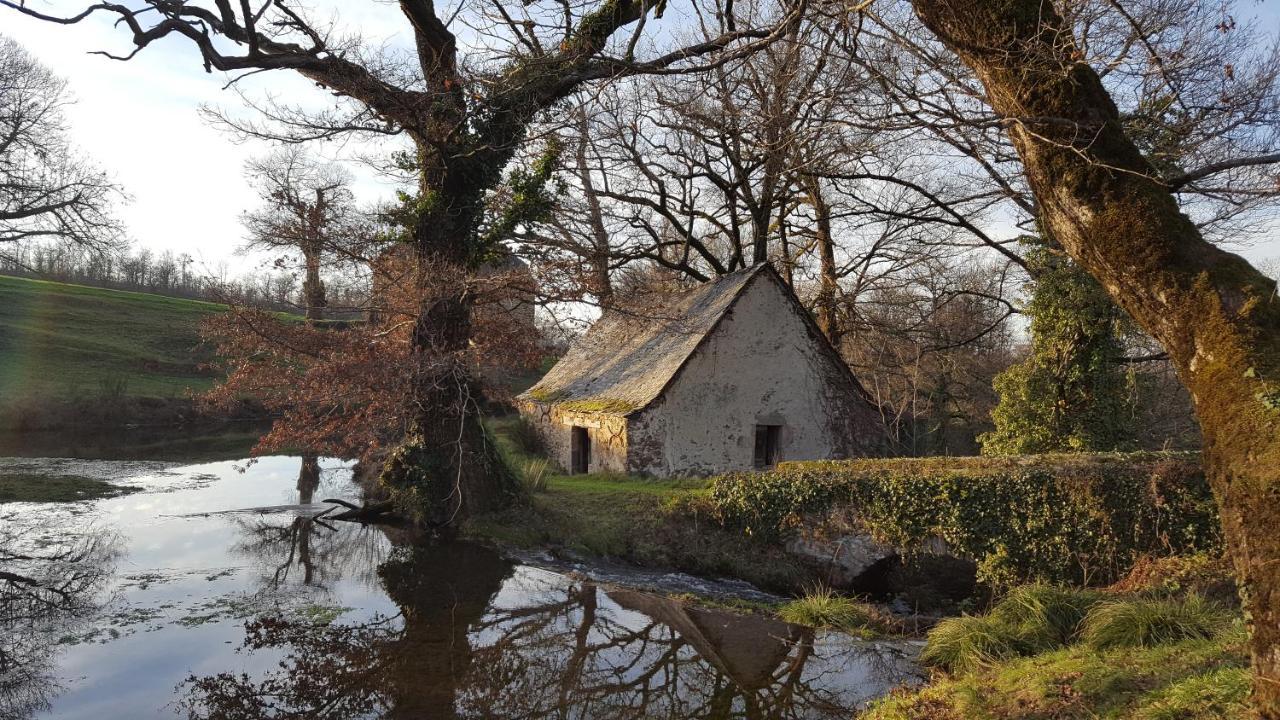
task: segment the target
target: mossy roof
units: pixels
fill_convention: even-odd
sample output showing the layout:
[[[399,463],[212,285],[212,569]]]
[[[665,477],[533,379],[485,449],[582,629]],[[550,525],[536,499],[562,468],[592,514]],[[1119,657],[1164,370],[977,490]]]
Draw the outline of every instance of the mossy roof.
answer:
[[[727,274],[684,292],[663,295],[661,301],[606,312],[533,387],[520,396],[524,399],[612,415],[626,415],[644,408],[657,399],[704,340],[710,335],[753,279],[764,272],[768,266],[763,264]],[[779,307],[780,313],[793,311],[784,305]]]

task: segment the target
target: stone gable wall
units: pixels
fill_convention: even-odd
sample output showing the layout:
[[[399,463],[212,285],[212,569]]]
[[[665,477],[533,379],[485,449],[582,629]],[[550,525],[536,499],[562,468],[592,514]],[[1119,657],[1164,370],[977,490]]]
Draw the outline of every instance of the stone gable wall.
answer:
[[[884,434],[867,403],[858,394],[847,374],[811,335],[812,327],[797,313],[781,287],[763,276],[753,281],[715,331],[695,353],[659,400],[629,419],[628,464],[631,472],[660,476],[713,474],[753,468],[755,424],[781,424],[781,455],[782,461],[854,457],[872,452],[881,445]]]

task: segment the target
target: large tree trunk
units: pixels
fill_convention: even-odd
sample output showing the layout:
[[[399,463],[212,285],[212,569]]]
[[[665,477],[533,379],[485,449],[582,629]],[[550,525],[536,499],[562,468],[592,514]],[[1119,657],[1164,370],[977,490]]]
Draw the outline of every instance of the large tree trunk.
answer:
[[[305,320],[312,321],[323,319],[324,315],[324,310],[327,306],[327,297],[325,287],[320,275],[320,252],[318,248],[309,247],[304,249],[304,255],[305,275],[302,288],[306,305],[305,312]]]
[[[465,178],[450,175],[446,162],[430,148],[420,150],[423,166],[420,196],[434,199],[429,209],[420,213],[414,226],[416,288],[420,303],[409,349],[413,375],[408,401],[412,404],[411,421],[405,437],[387,460],[380,479],[396,501],[418,524],[437,529],[453,526],[467,517],[503,508],[520,494],[519,485],[503,462],[481,423],[482,399],[477,381],[471,376],[465,354],[471,341],[473,300],[468,286],[477,252],[471,246],[475,216],[458,210],[482,195],[484,190]]]
[[[1262,718],[1280,718],[1280,305],[1275,284],[1240,258],[1206,242],[1119,124],[1117,109],[1095,72],[1081,61],[1070,30],[1048,0],[912,0],[923,22],[978,74],[996,111],[1005,118],[1048,230],[1168,352],[1193,398],[1205,440],[1205,468],[1219,502],[1224,531],[1239,579],[1251,632],[1255,702]]]
[[[434,528],[445,528],[476,514],[497,510],[509,504],[519,494],[518,485],[502,461],[481,423],[481,400],[478,384],[471,376],[463,355],[470,339],[472,302],[465,290],[466,268],[459,265],[441,266],[437,256],[426,271],[456,277],[456,282],[423,281],[425,292],[411,342],[410,358],[414,375],[411,387],[412,419],[407,434],[385,464],[381,480],[399,504],[419,524]]]

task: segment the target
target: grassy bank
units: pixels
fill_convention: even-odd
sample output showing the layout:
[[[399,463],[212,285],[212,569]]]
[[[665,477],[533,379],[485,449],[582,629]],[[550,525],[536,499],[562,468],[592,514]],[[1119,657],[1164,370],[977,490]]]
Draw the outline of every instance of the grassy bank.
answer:
[[[23,399],[77,398],[95,393],[139,397],[166,398],[182,396],[187,388],[205,389],[213,378],[199,367],[208,358],[199,348],[198,324],[206,317],[224,310],[224,306],[206,302],[37,280],[0,276],[0,396],[6,404]]]
[[[226,308],[212,303],[46,281],[0,276],[0,428],[24,430],[148,421],[179,422],[191,414],[187,390],[204,390],[213,383],[213,375],[202,367],[209,358],[208,351],[200,346],[199,327],[202,320]]]
[[[932,683],[918,691],[900,693],[877,704],[867,716],[868,720],[957,720],[1110,718],[1120,720],[1202,720],[1246,717],[1250,675],[1243,624],[1231,590],[1229,563],[1213,556],[1152,560],[1121,583],[1104,591],[1069,589],[1038,585],[1016,588],[986,614],[948,619],[931,631],[922,658],[937,669]]]
[[[736,577],[777,592],[795,592],[814,581],[811,572],[778,548],[755,543],[735,532],[725,531],[703,514],[702,505],[709,483],[703,479],[641,479],[609,474],[561,475],[517,441],[517,421],[510,417],[488,422],[494,438],[511,467],[536,474],[528,505],[499,515],[472,519],[464,530],[468,535],[518,547],[557,549],[624,561],[642,566],[667,568],[710,577]]]

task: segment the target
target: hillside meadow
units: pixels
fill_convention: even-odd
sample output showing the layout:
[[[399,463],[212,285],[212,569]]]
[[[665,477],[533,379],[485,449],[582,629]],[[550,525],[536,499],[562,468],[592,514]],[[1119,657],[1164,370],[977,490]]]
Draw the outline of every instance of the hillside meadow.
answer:
[[[0,396],[7,400],[28,397],[76,398],[94,394],[118,394],[147,397],[181,397],[188,388],[204,389],[212,385],[212,374],[200,368],[209,356],[200,346],[199,325],[204,318],[227,309],[222,305],[200,301],[14,277],[0,277]]]

